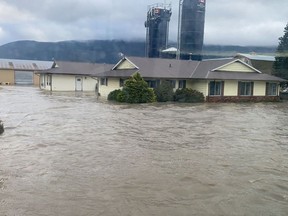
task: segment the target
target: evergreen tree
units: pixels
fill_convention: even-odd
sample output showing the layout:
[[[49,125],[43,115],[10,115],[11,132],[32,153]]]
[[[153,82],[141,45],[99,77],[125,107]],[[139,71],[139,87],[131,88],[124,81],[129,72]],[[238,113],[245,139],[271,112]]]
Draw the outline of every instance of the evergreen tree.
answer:
[[[173,101],[174,97],[173,87],[171,83],[169,81],[163,80],[160,85],[156,88],[155,87],[154,91],[157,97],[157,101],[160,102],[162,102]]]
[[[276,54],[275,61],[273,65],[273,75],[283,78],[288,80],[288,23],[284,29],[284,34],[283,36],[279,38],[279,44],[277,48]]]
[[[126,81],[122,90],[118,89],[113,91],[109,93],[108,98],[108,100],[130,103],[148,103],[155,102],[156,100],[156,96],[153,90],[154,89],[149,88],[147,83],[141,76],[138,72],[134,74]]]
[[[138,72],[134,74],[125,82],[122,92],[121,98],[125,97],[125,102],[132,103],[144,103],[155,102],[156,100],[156,96],[153,90],[149,88],[147,83],[141,76]]]

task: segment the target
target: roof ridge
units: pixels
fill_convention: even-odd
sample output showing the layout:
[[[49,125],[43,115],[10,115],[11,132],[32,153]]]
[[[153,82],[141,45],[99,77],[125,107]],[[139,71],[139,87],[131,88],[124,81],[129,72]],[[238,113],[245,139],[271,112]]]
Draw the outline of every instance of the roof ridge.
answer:
[[[197,64],[197,65],[193,71],[192,72],[190,76],[189,77],[189,78],[193,78],[192,77],[195,73],[199,66],[201,62],[200,60]]]

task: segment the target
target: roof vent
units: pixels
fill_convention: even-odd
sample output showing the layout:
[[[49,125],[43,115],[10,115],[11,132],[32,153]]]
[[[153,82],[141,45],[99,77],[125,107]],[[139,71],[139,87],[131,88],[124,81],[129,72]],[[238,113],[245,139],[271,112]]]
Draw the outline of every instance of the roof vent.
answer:
[[[38,67],[36,63],[32,63],[33,67],[36,69],[38,69]]]
[[[169,67],[170,68],[172,68],[172,64],[170,62]]]

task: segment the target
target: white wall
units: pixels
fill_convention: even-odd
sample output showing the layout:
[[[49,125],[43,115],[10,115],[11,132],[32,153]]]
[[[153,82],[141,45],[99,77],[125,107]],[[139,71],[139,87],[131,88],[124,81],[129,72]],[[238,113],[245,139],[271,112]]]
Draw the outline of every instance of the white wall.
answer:
[[[253,96],[265,96],[266,94],[266,82],[264,81],[255,81],[254,84],[254,89]]]
[[[98,79],[86,76],[68,75],[63,75],[55,74],[51,75],[52,77],[52,83],[51,81],[52,86],[49,85],[49,75],[45,74],[41,74],[40,77],[40,88],[44,90],[51,91],[49,90],[56,91],[75,91],[76,89],[76,76],[78,79],[78,77],[82,79],[82,90],[85,91],[91,91],[95,92],[96,88],[97,80]]]
[[[63,75],[53,74],[52,77],[52,91],[75,91],[75,75]]]
[[[108,79],[108,83],[107,87],[106,85],[101,85],[100,81],[100,77],[99,79],[99,92],[101,97],[107,97],[111,91],[118,89],[120,89],[123,87],[120,87],[120,78],[106,78]]]
[[[238,81],[232,80],[228,80],[224,81],[224,96],[238,96]]]
[[[97,82],[98,82],[96,78],[95,78],[84,76],[83,79],[83,91],[94,91],[96,90],[96,86]]]
[[[204,80],[191,80],[193,81],[188,81],[187,84],[189,83],[190,84],[185,87],[190,88],[192,88],[190,89],[196,90],[203,93],[204,96],[208,96],[208,81]]]

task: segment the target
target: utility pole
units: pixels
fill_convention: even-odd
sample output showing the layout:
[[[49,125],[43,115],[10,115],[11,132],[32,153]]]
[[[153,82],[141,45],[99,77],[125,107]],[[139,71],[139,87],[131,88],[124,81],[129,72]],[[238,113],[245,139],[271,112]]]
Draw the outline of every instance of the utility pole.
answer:
[[[181,51],[180,52],[181,36],[181,20],[182,10],[183,0],[179,0],[179,5],[178,20],[178,31],[177,40],[177,44],[176,59],[178,59],[179,61],[180,57]]]

